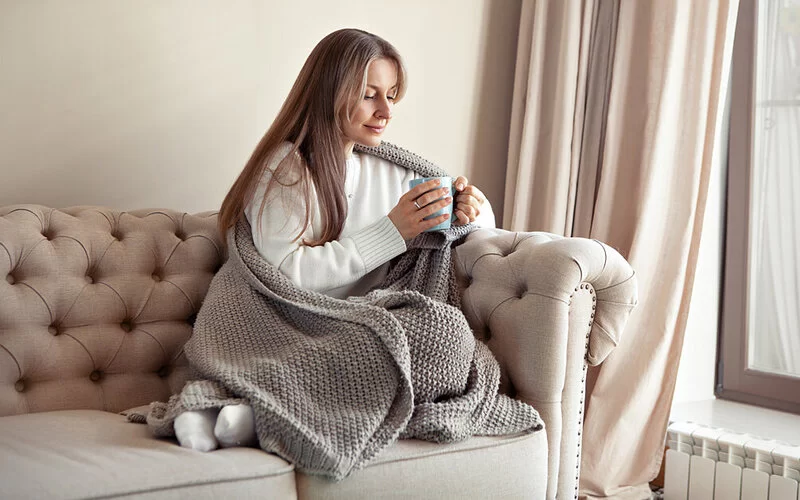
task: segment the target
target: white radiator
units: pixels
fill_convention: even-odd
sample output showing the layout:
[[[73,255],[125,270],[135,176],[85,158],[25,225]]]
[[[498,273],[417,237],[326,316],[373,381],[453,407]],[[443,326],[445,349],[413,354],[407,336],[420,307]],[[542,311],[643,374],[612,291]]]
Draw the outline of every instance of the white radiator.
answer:
[[[668,448],[666,455],[664,500],[800,500],[799,484],[800,478],[800,446],[793,446],[782,443],[685,422],[670,424],[668,431]]]

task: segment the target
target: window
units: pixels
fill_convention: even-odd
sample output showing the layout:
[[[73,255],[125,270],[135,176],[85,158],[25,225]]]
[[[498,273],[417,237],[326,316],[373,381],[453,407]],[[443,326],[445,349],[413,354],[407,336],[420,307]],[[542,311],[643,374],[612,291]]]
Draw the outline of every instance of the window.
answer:
[[[722,297],[721,340],[716,394],[720,397],[800,413],[800,0],[741,0],[735,38],[731,82],[730,138],[726,211],[725,265]]]

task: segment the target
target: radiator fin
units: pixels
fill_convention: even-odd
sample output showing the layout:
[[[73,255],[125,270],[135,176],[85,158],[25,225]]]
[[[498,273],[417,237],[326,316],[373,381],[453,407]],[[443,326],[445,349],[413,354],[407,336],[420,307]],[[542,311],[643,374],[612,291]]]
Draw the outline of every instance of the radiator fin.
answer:
[[[800,500],[800,447],[776,441],[763,439],[747,434],[734,433],[723,429],[712,428],[688,422],[674,422],[668,428],[664,491],[664,500]]]

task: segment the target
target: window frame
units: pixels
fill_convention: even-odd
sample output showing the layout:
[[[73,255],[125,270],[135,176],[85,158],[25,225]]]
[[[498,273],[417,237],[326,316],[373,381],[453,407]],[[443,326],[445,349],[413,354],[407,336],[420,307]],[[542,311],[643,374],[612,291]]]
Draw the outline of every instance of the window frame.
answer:
[[[731,96],[727,182],[727,193],[725,205],[725,248],[723,262],[723,275],[717,374],[716,397],[800,414],[800,378],[756,370],[748,367],[749,283],[749,266],[750,262],[749,239],[751,168],[753,160],[753,137],[756,31],[758,24],[758,0],[740,0],[735,36],[731,74]]]

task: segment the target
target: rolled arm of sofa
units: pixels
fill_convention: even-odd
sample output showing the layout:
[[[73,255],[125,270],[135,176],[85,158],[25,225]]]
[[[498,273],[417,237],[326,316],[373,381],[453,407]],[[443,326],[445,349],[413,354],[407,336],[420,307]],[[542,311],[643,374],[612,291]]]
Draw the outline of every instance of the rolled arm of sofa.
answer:
[[[545,422],[549,445],[549,469],[548,498],[573,496],[578,484],[583,411],[587,364],[596,365],[602,362],[617,345],[628,318],[637,301],[636,275],[628,263],[616,250],[596,240],[563,237],[543,232],[512,232],[499,229],[480,229],[473,232],[455,251],[456,273],[462,287],[462,308],[477,337],[488,344],[501,366],[502,390],[536,407]]]

